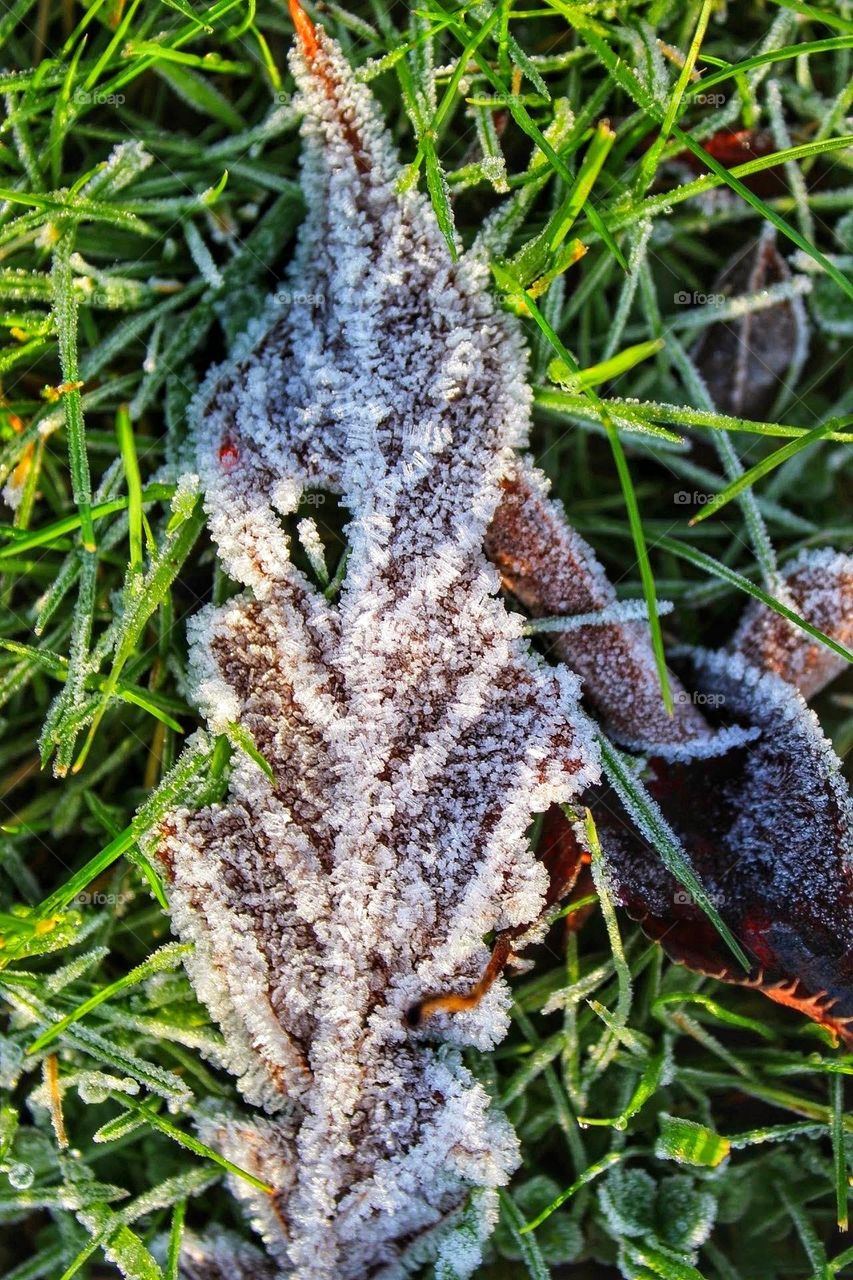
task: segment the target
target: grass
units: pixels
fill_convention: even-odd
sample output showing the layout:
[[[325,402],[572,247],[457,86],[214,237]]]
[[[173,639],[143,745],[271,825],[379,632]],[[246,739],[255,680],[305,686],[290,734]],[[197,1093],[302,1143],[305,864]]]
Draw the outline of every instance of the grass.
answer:
[[[184,698],[185,622],[204,600],[227,597],[196,499],[176,484],[187,404],[201,372],[220,355],[278,279],[302,212],[283,5],[232,0],[92,0],[91,5],[11,0],[0,19],[5,115],[0,129],[1,475],[20,495],[0,525],[0,682],[5,730],[0,748],[0,991],[10,1013],[0,1045],[0,1217],[9,1227],[0,1250],[3,1280],[173,1276],[180,1231],[214,1221],[246,1233],[223,1182],[222,1160],[193,1138],[193,1114],[207,1102],[235,1099],[233,1082],[206,1067],[201,1053],[219,1038],[184,977],[142,836],[159,814],[222,794],[232,744],[200,735]],[[536,455],[626,597],[646,601],[660,657],[664,641],[721,642],[750,594],[774,601],[776,567],[805,546],[849,545],[853,209],[849,136],[853,11],[847,0],[819,7],[786,0],[730,6],[727,18],[709,0],[461,6],[429,0],[409,14],[377,3],[326,4],[323,17],[380,98],[405,160],[404,182],[425,186],[452,251],[471,245],[493,210],[488,240],[504,300],[527,318],[537,398]],[[472,1059],[521,1134],[525,1166],[502,1200],[502,1221],[480,1280],[559,1275],[765,1280],[853,1275],[853,1248],[846,1230],[853,1122],[845,1087],[853,1056],[829,1046],[822,1031],[745,990],[722,987],[671,965],[613,907],[596,863],[597,910],[580,933],[554,933],[533,974],[516,981],[513,1034],[493,1056]],[[729,311],[708,298],[720,267],[769,221],[775,225],[811,317],[811,342],[765,422],[724,416],[703,395],[688,355],[694,337]],[[772,151],[727,168],[707,150],[721,130],[765,129]],[[840,757],[853,745],[850,677],[817,703]]]

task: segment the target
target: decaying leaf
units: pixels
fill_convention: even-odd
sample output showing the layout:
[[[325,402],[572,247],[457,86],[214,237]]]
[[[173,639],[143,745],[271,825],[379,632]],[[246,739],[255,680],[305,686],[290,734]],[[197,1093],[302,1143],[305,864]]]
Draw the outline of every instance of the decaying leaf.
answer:
[[[680,655],[675,715],[686,699],[695,713],[679,731],[679,751],[660,752],[658,723],[630,722],[623,732],[648,759],[646,788],[679,838],[720,916],[755,960],[751,971],[744,975],[704,912],[662,864],[651,834],[638,829],[611,790],[596,787],[583,798],[594,814],[616,898],[673,959],[717,978],[756,986],[774,1001],[795,1007],[853,1044],[853,997],[853,807],[838,761],[806,702],[844,667],[845,660],[764,605],[750,604],[729,648],[717,652],[689,651]],[[802,554],[789,566],[779,590],[797,612],[837,642],[848,645],[853,627],[853,558],[826,550]],[[564,865],[583,854],[578,834],[564,818],[551,814],[551,841],[562,839]],[[578,665],[579,655],[568,648],[578,632],[567,631],[561,657]],[[691,741],[689,734],[698,715],[702,726]],[[714,739],[726,749],[708,751]],[[641,695],[630,706],[645,705]]]
[[[503,499],[487,531],[486,551],[501,573],[503,585],[534,616],[573,616],[615,611],[616,593],[589,544],[571,528],[560,505],[548,499],[544,483],[530,468],[519,468],[503,482]],[[652,739],[663,749],[678,749],[684,742],[713,736],[700,715],[685,697],[677,678],[673,677],[676,715],[667,716],[646,623],[616,619],[611,623],[596,623],[553,634],[553,648],[556,655],[581,677],[585,695],[601,718],[608,733],[628,747],[639,744],[638,727],[644,740]]]
[[[799,364],[808,341],[808,327],[802,300],[794,294],[768,308],[746,312],[737,319],[721,321],[706,328],[694,349],[693,357],[719,412],[742,418],[760,419],[772,404],[792,365]],[[791,280],[790,269],[776,246],[775,229],[768,223],[759,238],[745,245],[716,280],[712,291],[726,298],[758,293]]]
[[[748,976],[743,974],[703,913],[661,864],[647,836],[631,825],[611,794],[592,805],[619,900],[674,959],[715,977],[756,986],[772,999],[798,1009],[853,1042],[853,900],[853,809],[837,758],[799,693],[775,674],[750,665],[742,656],[698,651],[689,657],[694,686],[730,721],[761,730],[757,740],[714,759],[688,762],[651,760],[646,787],[681,840],[717,910],[755,962]]]
[[[760,668],[772,671],[797,688],[808,701],[845,668],[845,659],[818,641],[806,636],[802,630],[776,612],[754,601],[746,610],[729,648]],[[788,568],[784,582],[786,602],[791,609],[849,649],[853,646],[853,559],[830,549],[801,554]]]
[[[292,62],[304,109],[303,184],[309,207],[289,281],[239,343],[231,360],[210,375],[194,406],[197,461],[211,530],[225,567],[252,592],[202,614],[192,623],[194,694],[211,728],[254,744],[253,753],[237,751],[227,801],[195,813],[175,812],[163,828],[160,855],[169,875],[173,928],[196,945],[187,967],[196,990],[224,1031],[227,1063],[248,1102],[267,1116],[205,1119],[202,1136],[274,1189],[269,1195],[234,1182],[281,1273],[314,1279],[397,1274],[415,1260],[439,1257],[461,1277],[473,1270],[496,1211],[495,1187],[507,1180],[518,1159],[516,1137],[463,1064],[457,1045],[493,1046],[508,1027],[508,990],[499,981],[454,1016],[411,1017],[431,993],[475,987],[489,959],[483,938],[492,931],[528,929],[546,906],[547,876],[525,837],[531,815],[577,794],[597,776],[597,758],[573,675],[532,655],[519,617],[498,598],[499,578],[482,551],[484,534],[527,433],[530,401],[520,332],[489,296],[487,268],[474,258],[453,263],[422,197],[396,195],[397,162],[367,90],[357,85],[338,47],[296,9],[298,44]],[[291,561],[288,523],[305,491],[334,493],[348,513],[349,557],[340,595],[316,589]],[[316,521],[305,544],[316,564],[324,551]]]
[[[192,689],[210,727],[237,745],[226,801],[169,817],[159,836],[175,930],[194,944],[189,977],[224,1032],[226,1062],[253,1112],[201,1117],[201,1136],[272,1191],[234,1180],[279,1274],[311,1279],[401,1275],[432,1258],[460,1278],[474,1270],[496,1213],[496,1191],[519,1161],[514,1133],[461,1061],[460,1046],[492,1047],[507,1030],[509,996],[500,971],[582,873],[584,858],[555,807],[585,794],[595,804],[617,895],[679,959],[732,978],[731,964],[704,916],[684,898],[643,839],[603,805],[592,729],[579,703],[580,688],[618,742],[652,756],[650,789],[682,838],[722,914],[757,957],[751,981],[846,1033],[849,930],[827,937],[829,900],[847,874],[849,812],[834,758],[791,680],[814,686],[831,672],[822,653],[807,657],[775,622],[753,611],[727,653],[687,655],[672,717],[665,714],[646,626],[623,615],[594,553],[570,528],[533,467],[513,451],[526,443],[530,405],[525,352],[516,321],[496,308],[484,263],[469,255],[454,263],[422,197],[397,194],[397,160],[367,90],[357,85],[338,47],[296,7],[293,67],[304,109],[303,183],[309,210],[288,280],[198,394],[193,411],[196,458],[210,528],[226,570],[249,590],[222,607],[208,608],[192,622]],[[840,581],[827,595],[815,561],[801,562],[788,585],[799,609],[832,633],[849,592],[848,564],[832,561]],[[536,616],[608,613],[556,636],[554,667],[530,652],[521,616],[505,609],[487,552],[514,597]],[[345,571],[329,583],[322,522],[293,519],[305,493],[340,503],[349,550]],[[187,1280],[254,1265],[210,1240],[184,1251]],[[749,412],[770,386],[734,361],[730,411]],[[785,267],[764,240],[746,287],[761,287]],[[545,813],[546,844],[538,860],[525,835],[532,814]],[[712,722],[701,714],[693,688],[726,700]],[[290,557],[295,531],[319,586]],[[714,793],[697,807],[699,783]]]

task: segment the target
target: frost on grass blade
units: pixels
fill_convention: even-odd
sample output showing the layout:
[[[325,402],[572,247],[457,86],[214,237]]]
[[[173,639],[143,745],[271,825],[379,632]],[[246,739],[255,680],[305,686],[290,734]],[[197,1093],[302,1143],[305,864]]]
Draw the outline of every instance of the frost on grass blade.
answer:
[[[494,1220],[496,1190],[519,1159],[514,1134],[462,1063],[459,1045],[492,1046],[508,1025],[508,990],[496,981],[476,1007],[434,1016],[416,1031],[406,1014],[432,992],[475,986],[489,958],[484,935],[534,923],[546,903],[548,877],[524,838],[531,815],[579,793],[597,774],[596,754],[571,673],[547,667],[529,652],[520,616],[507,612],[481,545],[518,447],[526,441],[530,400],[521,335],[490,298],[486,268],[475,258],[453,263],[425,200],[396,194],[397,161],[366,89],[357,85],[337,46],[298,11],[293,67],[305,109],[303,183],[309,209],[289,278],[225,365],[211,373],[193,405],[196,457],[209,523],[227,571],[252,591],[193,621],[192,688],[212,730],[246,733],[274,774],[238,749],[226,803],[168,816],[159,854],[168,872],[174,929],[196,946],[186,965],[197,992],[223,1029],[228,1066],[261,1116],[204,1118],[202,1139],[275,1189],[271,1196],[234,1183],[282,1273],[313,1279],[363,1276],[392,1265],[418,1240],[466,1277]],[[292,519],[305,492],[333,492],[346,512],[349,559],[339,595],[330,601],[290,560],[297,532],[310,561],[323,565],[324,506],[311,523]],[[478,1205],[474,1230],[466,1205]]]

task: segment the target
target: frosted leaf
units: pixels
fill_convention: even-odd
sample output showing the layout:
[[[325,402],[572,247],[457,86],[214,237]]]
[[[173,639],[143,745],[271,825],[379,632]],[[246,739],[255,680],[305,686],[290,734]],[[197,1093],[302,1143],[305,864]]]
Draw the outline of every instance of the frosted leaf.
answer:
[[[675,712],[669,717],[664,704],[647,622],[627,620],[579,627],[553,635],[553,652],[581,677],[584,695],[598,713],[607,732],[625,746],[667,754],[702,743],[710,754],[716,752],[715,736],[676,677],[670,676]],[[486,550],[500,571],[504,585],[534,617],[585,614],[613,610],[617,603],[616,592],[590,546],[567,522],[562,507],[548,498],[545,478],[528,464],[503,482],[504,496],[487,534]]]
[[[452,1045],[493,1046],[508,1027],[508,989],[498,980],[474,1009],[436,1016],[415,1032],[406,1017],[430,993],[474,986],[488,961],[485,934],[528,927],[544,910],[549,879],[524,838],[531,815],[578,793],[597,776],[597,758],[572,674],[547,667],[528,650],[521,617],[505,610],[482,541],[529,425],[526,356],[517,326],[490,299],[486,267],[472,256],[453,263],[424,198],[396,195],[397,161],[367,89],[357,85],[338,47],[297,9],[293,67],[304,111],[303,184],[309,209],[285,291],[278,290],[225,365],[211,373],[193,404],[196,461],[210,526],[226,569],[252,591],[193,620],[190,687],[212,730],[244,729],[273,771],[273,784],[255,761],[236,753],[227,800],[196,813],[174,812],[163,827],[160,855],[169,875],[173,928],[196,946],[185,963],[196,991],[224,1032],[226,1061],[247,1100],[267,1115],[204,1118],[201,1137],[275,1189],[270,1196],[237,1179],[232,1183],[283,1274],[317,1280],[391,1273],[417,1240],[468,1275],[495,1215],[495,1192],[519,1161],[516,1138]],[[339,596],[329,602],[291,562],[290,518],[306,489],[333,491],[349,514],[347,571]]]
[[[729,648],[761,667],[775,672],[798,689],[809,700],[847,667],[846,661],[823,644],[810,638],[802,629],[755,600],[749,604]],[[853,557],[826,548],[801,553],[786,569],[783,581],[786,602],[797,613],[833,639],[850,648],[853,644]]]
[[[644,1170],[617,1168],[608,1172],[598,1191],[598,1203],[611,1235],[616,1238],[644,1236],[651,1231],[654,1225],[656,1187],[653,1178]]]
[[[246,1242],[236,1235],[213,1225],[202,1238],[191,1232],[185,1232],[182,1242],[179,1264],[179,1274],[182,1280],[274,1280],[275,1268],[259,1249]]]
[[[614,737],[650,758],[649,798],[677,834],[715,908],[756,960],[746,980],[778,1002],[791,1005],[853,1042],[847,1023],[853,1016],[853,887],[851,802],[836,757],[802,698],[816,692],[844,666],[844,660],[766,607],[750,604],[728,652],[681,654],[686,683],[673,679],[675,714],[668,720],[663,710],[646,624],[626,620],[553,631],[555,652],[584,678],[584,692]],[[536,616],[610,616],[616,595],[588,545],[569,527],[558,505],[548,502],[542,480],[529,468],[504,483],[505,496],[488,532],[487,545],[507,588]],[[652,830],[635,829],[609,790],[584,796],[596,817],[615,896],[674,959],[727,981],[745,980],[710,921],[661,862]],[[802,554],[790,565],[777,590],[792,607],[835,640],[849,645],[853,628],[853,576],[850,557],[826,550]],[[540,851],[557,898],[574,886],[582,866],[584,835],[556,811],[546,819]]]
[[[675,1174],[662,1180],[658,1186],[657,1201],[658,1234],[660,1239],[672,1247],[692,1254],[709,1238],[715,1222],[717,1206],[714,1195],[697,1187],[693,1179],[685,1175]]]
[[[689,657],[695,685],[713,697],[716,710],[728,719],[760,730],[760,738],[717,759],[682,763],[652,760],[647,788],[678,835],[715,907],[755,961],[749,975],[744,975],[700,908],[669,874],[642,833],[633,832],[615,812],[612,794],[594,808],[616,897],[674,959],[718,978],[757,986],[773,1000],[796,1008],[853,1042],[848,1026],[853,1014],[853,807],[838,762],[816,719],[797,691],[773,672],[763,672],[739,655],[699,651]]]

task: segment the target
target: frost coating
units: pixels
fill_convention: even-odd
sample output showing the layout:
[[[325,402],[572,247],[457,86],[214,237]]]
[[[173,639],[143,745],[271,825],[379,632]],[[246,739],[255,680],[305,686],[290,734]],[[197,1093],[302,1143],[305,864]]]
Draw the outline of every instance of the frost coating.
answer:
[[[485,533],[528,427],[526,356],[514,322],[501,314],[488,295],[485,268],[473,259],[453,263],[422,199],[395,194],[397,163],[366,90],[357,86],[336,45],[301,18],[302,49],[292,58],[305,112],[303,181],[309,207],[288,289],[274,296],[226,365],[210,374],[194,405],[197,460],[211,530],[225,565],[252,593],[196,617],[192,626],[192,677],[197,701],[214,731],[236,724],[249,733],[275,775],[272,785],[258,764],[239,754],[226,803],[170,817],[160,854],[170,872],[174,929],[196,945],[187,966],[197,991],[225,1032],[228,1062],[248,1102],[265,1108],[266,1120],[204,1120],[205,1138],[274,1188],[272,1197],[235,1184],[282,1273],[312,1279],[401,1273],[403,1242],[470,1274],[493,1220],[495,1187],[506,1181],[518,1159],[516,1139],[450,1043],[436,1046],[406,1027],[405,1012],[429,992],[473,984],[488,961],[485,934],[535,922],[545,901],[547,877],[524,838],[530,816],[581,791],[598,773],[573,674],[547,667],[528,652],[522,622],[497,599],[498,576],[481,551]],[[349,511],[347,572],[339,598],[330,603],[294,566],[284,525],[306,488],[334,491]],[[457,1043],[491,1047],[506,1031],[508,992],[499,981],[474,1011],[429,1021],[429,1034]],[[309,558],[320,565],[316,520],[299,528]],[[476,1222],[461,1219],[476,1187]]]
[[[689,658],[697,684],[723,698],[727,714],[762,730],[759,740],[716,761],[663,767],[653,761],[649,791],[662,806],[690,854],[696,870],[722,916],[755,959],[753,970],[744,976],[697,907],[663,868],[652,850],[652,832],[634,833],[605,815],[607,859],[618,899],[674,959],[720,978],[757,986],[774,1001],[792,1006],[834,1030],[850,1045],[853,1039],[853,807],[838,760],[802,696],[774,671],[763,671],[739,654],[694,650]]]
[[[508,589],[535,615],[574,617],[579,625],[553,632],[558,655],[582,675],[584,692],[613,736],[647,756],[645,782],[652,811],[672,828],[720,915],[755,960],[748,974],[740,971],[705,913],[660,861],[654,829],[616,804],[609,788],[582,797],[594,813],[615,897],[673,959],[721,979],[755,986],[771,999],[794,1008],[826,1026],[853,1046],[853,810],[839,763],[806,702],[846,666],[844,658],[761,604],[750,604],[729,647],[718,654],[686,649],[674,655],[687,686],[673,678],[674,716],[665,718],[647,628],[627,616],[613,618],[615,594],[592,550],[569,525],[535,473],[528,471],[505,483],[505,497],[490,528],[486,543]],[[839,552],[824,550],[798,555],[776,586],[782,600],[831,639],[849,647],[853,638],[853,560]],[[550,841],[565,883],[580,866],[585,833],[558,815],[551,824]],[[545,1012],[560,1006],[556,996]]]
[[[730,646],[732,652],[741,654],[760,667],[775,672],[799,690],[804,698],[810,699],[846,667],[845,660],[820,642],[808,640],[802,630],[762,604],[753,601],[745,612]],[[789,606],[822,631],[849,649],[853,643],[853,557],[827,548],[801,553],[787,568],[783,584]]]
[[[238,1237],[214,1225],[203,1239],[190,1232],[185,1233],[181,1250],[181,1273],[183,1280],[274,1280],[274,1268],[261,1252]]]
[[[601,717],[607,732],[626,746],[667,756],[690,754],[714,755],[729,748],[730,740],[712,732],[675,676],[670,676],[674,702],[673,716],[666,711],[647,623],[627,618],[577,627],[554,635],[553,646],[556,655],[582,678],[584,693]],[[504,584],[534,616],[591,614],[618,609],[616,592],[590,545],[570,526],[560,505],[549,499],[545,476],[526,465],[504,482],[504,497],[487,533],[487,552],[500,570]]]

